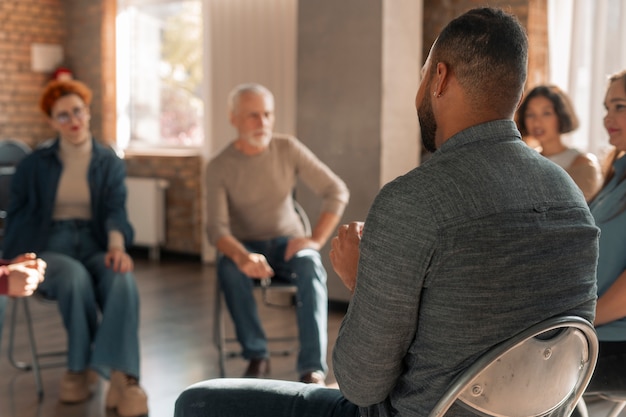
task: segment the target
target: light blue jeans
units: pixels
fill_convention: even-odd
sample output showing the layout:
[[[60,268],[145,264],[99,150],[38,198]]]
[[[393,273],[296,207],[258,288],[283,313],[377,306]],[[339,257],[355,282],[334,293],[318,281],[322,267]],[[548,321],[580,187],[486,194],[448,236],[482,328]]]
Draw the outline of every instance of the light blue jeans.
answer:
[[[281,237],[266,241],[243,242],[244,246],[251,252],[263,254],[278,276],[297,285],[297,321],[299,332],[300,351],[297,362],[297,370],[300,374],[317,371],[327,372],[326,356],[327,344],[327,324],[328,304],[326,282],[327,277],[319,252],[311,249],[301,250],[288,261],[283,260],[288,238]],[[222,255],[218,263],[218,278],[229,310],[234,323],[237,338],[242,347],[243,357],[247,359],[268,357],[267,340],[261,324],[253,294],[253,281],[239,270],[232,260]]]
[[[356,417],[360,416],[359,407],[346,400],[338,389],[325,388],[318,385],[287,381],[260,379],[216,379],[200,382],[189,387],[178,397],[175,407],[174,417],[239,417],[243,416],[276,417]]]
[[[132,273],[116,273],[105,265],[105,254],[92,237],[87,221],[68,220],[53,223],[52,229],[47,248],[40,256],[48,263],[44,281],[37,291],[47,298],[56,300],[67,332],[68,340],[68,369],[72,371],[82,371],[90,367],[108,379],[111,370],[117,370],[138,378],[140,366],[138,329],[139,325],[139,299],[137,287]]]

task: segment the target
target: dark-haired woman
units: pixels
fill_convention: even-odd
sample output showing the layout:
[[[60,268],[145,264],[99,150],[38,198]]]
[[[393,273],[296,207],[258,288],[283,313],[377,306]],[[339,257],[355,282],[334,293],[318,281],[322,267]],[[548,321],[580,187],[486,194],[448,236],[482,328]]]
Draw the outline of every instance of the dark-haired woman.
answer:
[[[573,131],[578,128],[579,122],[570,100],[565,93],[556,86],[546,85],[541,85],[533,88],[525,96],[516,114],[516,123],[523,136],[531,136],[539,142],[541,149],[541,154],[566,170],[570,176],[582,191],[588,202],[598,191],[602,182],[601,168],[594,154],[583,153],[576,149],[566,146],[562,139],[562,135]]]

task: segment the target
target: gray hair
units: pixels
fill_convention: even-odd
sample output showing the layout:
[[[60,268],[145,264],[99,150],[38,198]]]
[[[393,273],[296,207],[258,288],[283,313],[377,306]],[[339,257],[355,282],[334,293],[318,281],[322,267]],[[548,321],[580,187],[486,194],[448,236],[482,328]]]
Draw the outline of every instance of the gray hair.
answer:
[[[264,86],[260,84],[254,83],[246,83],[237,85],[229,94],[228,99],[228,108],[229,112],[234,113],[236,112],[240,99],[243,95],[251,93],[264,96],[269,98],[274,102],[274,97],[270,90]]]

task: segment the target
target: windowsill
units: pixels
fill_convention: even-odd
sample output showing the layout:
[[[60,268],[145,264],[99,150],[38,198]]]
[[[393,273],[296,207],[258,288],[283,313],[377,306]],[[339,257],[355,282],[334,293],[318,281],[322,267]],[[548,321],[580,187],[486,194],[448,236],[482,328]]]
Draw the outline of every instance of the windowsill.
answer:
[[[199,156],[203,154],[200,148],[128,148],[123,151],[125,156],[152,156],[175,157],[184,157]]]

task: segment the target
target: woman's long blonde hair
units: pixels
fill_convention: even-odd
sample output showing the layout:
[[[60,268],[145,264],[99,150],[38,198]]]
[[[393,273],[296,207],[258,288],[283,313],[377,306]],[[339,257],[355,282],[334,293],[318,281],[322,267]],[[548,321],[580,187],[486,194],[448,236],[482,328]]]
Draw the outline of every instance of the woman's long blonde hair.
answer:
[[[615,175],[614,162],[619,158],[624,155],[624,151],[615,148],[610,152],[605,160],[603,167],[604,181],[600,190],[589,203],[596,199],[595,198],[607,185],[611,181]],[[614,74],[609,77],[609,86],[613,83],[622,80],[626,93],[626,69]],[[622,207],[610,218],[613,218],[625,210],[626,210],[626,195],[622,197]],[[618,184],[626,180],[626,170],[619,179]]]

